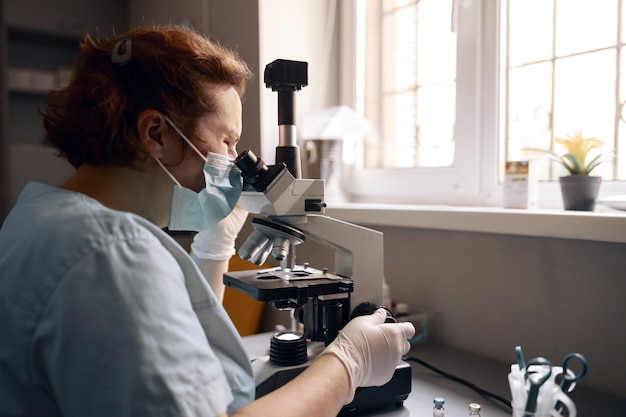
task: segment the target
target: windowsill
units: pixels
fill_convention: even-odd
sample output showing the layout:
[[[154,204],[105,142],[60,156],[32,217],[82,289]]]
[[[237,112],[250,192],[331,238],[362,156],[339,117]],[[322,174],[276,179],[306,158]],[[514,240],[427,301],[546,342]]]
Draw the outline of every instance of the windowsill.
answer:
[[[606,209],[600,207],[594,212],[583,212],[554,209],[508,209],[492,207],[465,207],[377,204],[349,203],[329,203],[326,214],[337,219],[365,226],[385,226],[490,233],[526,236],[572,239],[622,243],[626,243],[626,212],[618,211],[597,211]]]

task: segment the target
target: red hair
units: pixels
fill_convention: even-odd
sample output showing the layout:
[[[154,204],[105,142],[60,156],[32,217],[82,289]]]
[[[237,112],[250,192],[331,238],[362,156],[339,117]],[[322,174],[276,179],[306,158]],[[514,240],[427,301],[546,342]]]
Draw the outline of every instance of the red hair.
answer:
[[[82,164],[132,166],[142,151],[137,137],[136,120],[141,111],[155,109],[170,117],[184,131],[194,133],[197,125],[198,118],[215,110],[214,95],[202,93],[206,84],[233,86],[242,98],[252,74],[245,62],[235,53],[195,31],[171,26],[164,27],[156,26],[136,29],[111,39],[95,40],[87,35],[80,45],[71,83],[66,88],[49,93],[47,108],[43,115],[48,142],[76,168]],[[111,59],[117,54],[130,58],[127,62]]]

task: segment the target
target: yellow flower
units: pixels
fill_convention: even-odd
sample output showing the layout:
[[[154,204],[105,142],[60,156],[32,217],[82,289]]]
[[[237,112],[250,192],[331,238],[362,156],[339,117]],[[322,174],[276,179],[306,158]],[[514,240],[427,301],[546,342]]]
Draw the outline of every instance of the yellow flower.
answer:
[[[604,142],[594,137],[584,138],[581,129],[576,129],[573,136],[568,134],[565,138],[554,138],[555,142],[564,146],[567,150],[573,164],[579,168],[585,167],[587,166],[585,162],[588,154],[592,149],[603,147]]]
[[[559,155],[553,151],[545,149],[531,148],[524,148],[528,150],[538,151],[546,153],[551,160],[560,164],[568,171],[570,175],[589,175],[590,172],[601,163],[613,158],[616,154],[612,151],[601,153],[587,163],[586,160],[589,153],[592,149],[602,147],[604,142],[594,137],[584,138],[581,128],[574,131],[574,135],[569,135],[564,138],[554,138],[555,142],[563,146],[567,149],[567,153],[563,155]]]

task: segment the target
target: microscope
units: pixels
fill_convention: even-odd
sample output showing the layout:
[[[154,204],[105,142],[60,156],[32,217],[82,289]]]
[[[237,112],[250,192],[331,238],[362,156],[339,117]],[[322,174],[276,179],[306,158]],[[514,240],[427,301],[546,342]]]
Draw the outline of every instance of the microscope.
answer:
[[[262,269],[224,273],[224,284],[240,291],[259,301],[267,302],[276,309],[292,311],[293,317],[301,324],[298,330],[275,333],[270,341],[269,356],[256,359],[252,363],[256,381],[256,398],[260,397],[284,385],[304,370],[324,347],[333,341],[341,329],[358,311],[353,306],[382,306],[383,276],[383,233],[325,216],[324,179],[301,179],[300,156],[296,138],[295,111],[295,93],[308,83],[307,62],[276,60],[265,67],[264,78],[265,85],[278,93],[279,144],[276,149],[276,163],[270,167],[250,150],[241,152],[235,162],[242,172],[244,188],[238,204],[256,216],[251,220],[254,230],[237,252],[240,257],[257,265],[263,265],[270,255],[280,266]],[[401,406],[411,391],[411,368],[406,362],[400,362],[391,380],[383,386],[359,388],[353,401],[342,409],[341,415],[382,407]],[[306,262],[300,265],[296,264],[296,247],[309,239],[334,250],[334,269],[312,267]]]

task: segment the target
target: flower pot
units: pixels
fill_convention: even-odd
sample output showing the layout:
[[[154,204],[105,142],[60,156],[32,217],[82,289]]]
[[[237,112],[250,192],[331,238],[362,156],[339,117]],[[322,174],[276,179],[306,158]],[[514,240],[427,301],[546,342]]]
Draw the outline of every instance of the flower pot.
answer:
[[[564,209],[568,210],[589,211],[594,211],[595,207],[595,203],[598,193],[602,178],[597,176],[578,175],[559,177],[563,201]]]

